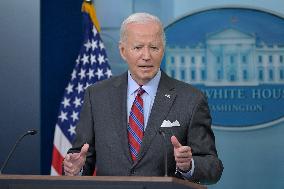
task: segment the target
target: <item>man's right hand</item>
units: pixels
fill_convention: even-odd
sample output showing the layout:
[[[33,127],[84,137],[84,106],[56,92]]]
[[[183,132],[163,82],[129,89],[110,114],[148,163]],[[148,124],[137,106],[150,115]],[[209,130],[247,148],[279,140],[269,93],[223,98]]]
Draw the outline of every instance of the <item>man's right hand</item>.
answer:
[[[81,149],[80,153],[70,153],[65,156],[63,163],[64,171],[65,175],[70,176],[74,176],[78,175],[80,171],[85,163],[87,154],[89,148],[89,144],[84,144],[82,148]]]

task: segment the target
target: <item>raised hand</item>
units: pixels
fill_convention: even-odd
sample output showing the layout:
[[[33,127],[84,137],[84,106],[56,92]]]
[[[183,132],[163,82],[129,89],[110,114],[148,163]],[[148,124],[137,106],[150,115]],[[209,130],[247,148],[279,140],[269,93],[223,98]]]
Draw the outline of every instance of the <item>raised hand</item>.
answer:
[[[84,144],[79,153],[70,153],[66,155],[64,160],[63,163],[64,171],[65,175],[70,176],[74,176],[78,175],[80,171],[85,163],[87,154],[89,148],[89,144]]]
[[[172,136],[171,138],[171,142],[174,148],[174,155],[176,163],[177,168],[185,172],[189,171],[191,168],[191,163],[192,155],[191,148],[188,146],[182,146],[178,140],[175,136]]]

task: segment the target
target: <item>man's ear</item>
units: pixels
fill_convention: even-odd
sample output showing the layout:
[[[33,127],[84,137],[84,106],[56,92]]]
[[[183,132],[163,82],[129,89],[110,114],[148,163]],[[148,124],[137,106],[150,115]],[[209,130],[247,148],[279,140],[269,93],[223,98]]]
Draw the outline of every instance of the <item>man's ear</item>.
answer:
[[[126,60],[125,53],[125,46],[121,41],[119,44],[119,49],[121,57],[125,60]]]

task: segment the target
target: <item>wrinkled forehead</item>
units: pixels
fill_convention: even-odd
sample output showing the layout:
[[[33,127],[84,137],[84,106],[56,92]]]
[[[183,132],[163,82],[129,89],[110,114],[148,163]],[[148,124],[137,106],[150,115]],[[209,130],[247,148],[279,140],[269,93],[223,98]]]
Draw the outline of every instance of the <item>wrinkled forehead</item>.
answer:
[[[163,46],[165,46],[165,34],[164,32],[162,23],[158,20],[152,19],[144,19],[146,18],[139,20],[135,19],[131,20],[128,19],[127,22],[125,22],[122,24],[120,36],[120,42],[126,42],[130,36],[129,35],[134,32],[136,33],[140,32],[141,34],[148,35],[155,35],[155,36],[158,40],[162,40]]]
[[[130,23],[126,26],[125,35],[127,35],[128,38],[130,35],[134,37],[136,36],[138,37],[147,36],[152,37],[150,36],[157,38],[161,38],[162,41],[162,38],[163,28],[161,28],[161,26],[155,22],[142,23],[138,23],[135,22],[131,23]]]

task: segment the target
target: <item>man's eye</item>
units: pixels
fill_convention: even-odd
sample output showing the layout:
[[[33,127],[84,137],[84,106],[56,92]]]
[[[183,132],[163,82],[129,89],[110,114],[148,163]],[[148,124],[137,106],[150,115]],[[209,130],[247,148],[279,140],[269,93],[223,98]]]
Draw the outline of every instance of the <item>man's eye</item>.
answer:
[[[152,46],[151,49],[156,50],[160,49],[159,48],[155,46]]]
[[[139,50],[143,47],[137,46],[133,48],[136,50]]]

